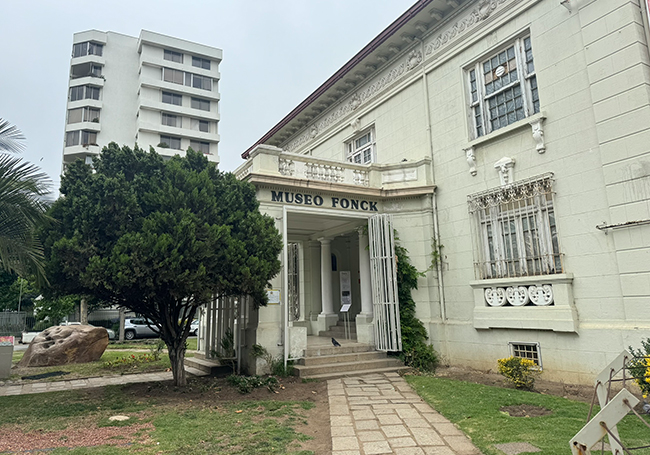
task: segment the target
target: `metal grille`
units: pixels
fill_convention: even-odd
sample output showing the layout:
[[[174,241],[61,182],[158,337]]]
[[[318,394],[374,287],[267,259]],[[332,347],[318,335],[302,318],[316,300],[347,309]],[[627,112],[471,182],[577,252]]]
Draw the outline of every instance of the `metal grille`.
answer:
[[[394,235],[391,216],[387,214],[373,215],[368,221],[371,276],[374,317],[374,327],[376,348],[381,351],[401,351],[402,347],[398,297],[397,290],[397,267],[394,246]]]
[[[242,297],[215,298],[207,305],[201,321],[201,326],[205,328],[205,332],[201,332],[199,343],[207,358],[217,358],[223,360],[235,360],[239,369],[241,365],[241,349],[245,342],[245,329],[248,318],[249,298],[243,295]]]
[[[289,308],[289,316],[290,320],[299,320],[301,315],[300,300],[299,267],[299,243],[288,243],[287,247],[288,255],[288,265],[287,269],[288,277],[288,291],[287,296]]]
[[[496,189],[468,196],[469,210],[473,223],[476,260],[474,265],[479,279],[543,275],[561,273],[563,269],[553,205],[552,173]]]
[[[510,345],[512,356],[524,359],[532,360],[537,366],[542,367],[541,358],[540,348],[539,343],[521,343],[511,342]]]

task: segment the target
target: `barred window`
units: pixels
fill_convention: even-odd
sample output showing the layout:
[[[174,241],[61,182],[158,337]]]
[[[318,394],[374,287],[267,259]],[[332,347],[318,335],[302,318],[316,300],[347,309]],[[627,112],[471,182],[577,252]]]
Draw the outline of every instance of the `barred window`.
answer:
[[[478,62],[467,72],[472,121],[475,137],[479,137],[518,121],[539,112],[540,106],[530,36],[515,40],[513,44],[482,62]]]
[[[510,341],[509,345],[512,356],[533,361],[537,367],[541,370],[542,366],[540,343],[534,343],[512,342]]]
[[[563,271],[553,204],[553,174],[549,173],[492,190],[485,191],[468,196],[469,213],[472,221],[475,258],[475,266],[477,278],[482,279],[557,274]]]

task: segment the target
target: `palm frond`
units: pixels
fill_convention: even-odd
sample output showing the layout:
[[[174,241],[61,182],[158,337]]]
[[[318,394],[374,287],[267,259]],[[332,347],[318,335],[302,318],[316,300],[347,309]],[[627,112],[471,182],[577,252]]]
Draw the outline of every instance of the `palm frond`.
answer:
[[[15,126],[9,123],[7,120],[0,118],[0,151],[4,151],[14,153],[21,153],[25,148],[23,141],[26,139],[20,130]]]

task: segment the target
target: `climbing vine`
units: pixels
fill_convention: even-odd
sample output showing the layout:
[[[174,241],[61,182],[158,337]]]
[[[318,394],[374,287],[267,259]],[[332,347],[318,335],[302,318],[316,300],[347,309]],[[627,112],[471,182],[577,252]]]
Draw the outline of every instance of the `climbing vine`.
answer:
[[[402,340],[402,351],[400,355],[405,364],[421,371],[430,372],[434,371],[439,362],[438,356],[432,345],[427,343],[428,338],[426,330],[422,322],[416,317],[415,302],[412,297],[412,291],[418,287],[417,281],[419,277],[424,276],[424,272],[419,272],[416,267],[411,264],[407,249],[399,245],[397,235],[396,236],[395,252],[397,261],[397,278]]]

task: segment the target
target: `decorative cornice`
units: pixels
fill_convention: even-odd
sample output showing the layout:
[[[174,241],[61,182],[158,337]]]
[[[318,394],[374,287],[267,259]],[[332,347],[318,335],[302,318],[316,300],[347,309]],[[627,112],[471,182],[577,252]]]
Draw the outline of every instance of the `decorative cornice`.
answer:
[[[350,94],[343,100],[339,106],[311,124],[305,127],[302,133],[283,146],[286,151],[294,152],[314,140],[335,123],[353,112],[373,99],[394,83],[404,78],[414,69],[420,66],[426,58],[449,46],[480,23],[486,20],[498,10],[507,7],[504,5],[516,3],[521,0],[480,0],[478,4],[455,21],[444,26],[441,31],[424,40],[424,54],[417,48],[406,54],[401,56],[399,60],[371,80],[365,87]]]

